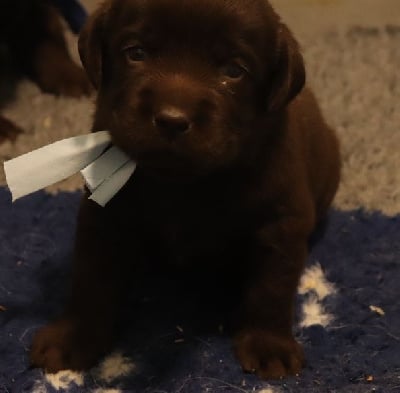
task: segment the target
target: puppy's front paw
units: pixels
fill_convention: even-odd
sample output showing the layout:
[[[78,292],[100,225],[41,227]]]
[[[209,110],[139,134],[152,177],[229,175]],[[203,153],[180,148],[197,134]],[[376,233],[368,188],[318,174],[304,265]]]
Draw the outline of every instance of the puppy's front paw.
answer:
[[[92,335],[82,333],[75,321],[71,319],[61,319],[38,330],[33,340],[30,355],[31,364],[36,367],[39,367],[50,373],[54,373],[64,369],[77,370],[83,370],[88,369],[95,365],[98,359],[104,351],[104,342],[97,342],[95,331]]]
[[[302,348],[295,340],[292,336],[278,335],[267,330],[257,329],[246,329],[237,334],[234,340],[234,349],[237,357],[244,371],[257,374],[260,378],[267,379],[277,379],[289,375],[295,375],[300,372],[304,364],[304,357]]]

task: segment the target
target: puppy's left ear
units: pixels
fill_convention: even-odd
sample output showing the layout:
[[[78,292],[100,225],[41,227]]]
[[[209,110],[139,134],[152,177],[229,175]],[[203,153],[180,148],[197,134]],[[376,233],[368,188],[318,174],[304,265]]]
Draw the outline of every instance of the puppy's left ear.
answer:
[[[273,112],[283,108],[294,98],[297,96],[304,86],[306,77],[305,70],[304,61],[298,44],[289,30],[284,24],[280,23],[279,29],[277,34],[275,62],[271,72],[268,87],[269,91],[268,98],[268,111]]]

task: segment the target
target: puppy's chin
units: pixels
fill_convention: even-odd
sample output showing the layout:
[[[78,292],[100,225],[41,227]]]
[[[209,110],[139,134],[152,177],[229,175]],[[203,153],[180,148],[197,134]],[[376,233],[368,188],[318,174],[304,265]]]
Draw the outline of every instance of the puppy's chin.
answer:
[[[136,161],[139,167],[146,169],[147,172],[167,178],[186,179],[203,179],[207,177],[213,177],[217,175],[222,175],[228,172],[235,171],[239,165],[236,161],[233,161],[214,158],[208,158],[202,157],[196,160],[192,157],[172,156],[161,152],[154,155],[144,155],[140,157]]]
[[[149,172],[162,176],[175,177],[190,177],[203,176],[223,171],[231,166],[235,160],[236,156],[236,149],[229,148],[226,143],[209,146],[203,141],[194,140],[176,141],[170,142],[158,137],[151,136],[150,131],[148,136],[143,137],[144,133],[136,134],[125,132],[111,132],[113,143],[127,154],[136,162],[138,166]]]
[[[138,167],[148,173],[159,177],[172,178],[189,178],[202,177],[213,172],[217,169],[215,164],[212,160],[208,160],[204,157],[196,158],[189,155],[182,154],[178,151],[156,147],[140,149],[137,146],[131,147],[124,143],[117,143],[120,141],[114,141],[114,143],[137,163]]]
[[[133,154],[135,160],[140,168],[153,175],[168,178],[184,178],[201,176],[206,175],[209,171],[209,169],[195,164],[195,163],[181,157],[163,152],[159,152],[147,153],[149,152],[142,154]]]

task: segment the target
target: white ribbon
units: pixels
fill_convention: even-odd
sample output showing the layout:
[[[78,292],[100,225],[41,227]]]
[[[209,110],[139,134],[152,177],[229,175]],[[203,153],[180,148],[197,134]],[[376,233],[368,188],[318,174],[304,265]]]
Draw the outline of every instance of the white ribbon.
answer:
[[[46,146],[5,162],[4,168],[8,185],[12,195],[13,201],[64,179],[80,171],[89,189],[92,193],[89,198],[104,207],[107,203],[125,184],[135,171],[136,165],[125,153],[116,147],[111,145],[111,138],[107,130],[62,140]]]

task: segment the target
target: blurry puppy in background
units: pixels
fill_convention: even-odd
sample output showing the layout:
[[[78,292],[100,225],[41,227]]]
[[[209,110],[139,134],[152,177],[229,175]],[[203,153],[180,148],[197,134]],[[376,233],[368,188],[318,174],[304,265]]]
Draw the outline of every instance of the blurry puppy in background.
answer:
[[[79,218],[71,297],[63,314],[58,320],[39,330],[34,339],[31,354],[32,364],[53,372],[63,369],[83,369],[93,366],[100,357],[112,348],[118,311],[126,288],[140,282],[143,271],[179,274],[183,281],[193,277],[221,277],[216,282],[229,288],[233,311],[231,318],[234,351],[244,371],[255,373],[263,378],[275,378],[300,372],[304,361],[303,350],[292,334],[295,292],[307,257],[309,235],[330,206],[339,182],[340,163],[337,137],[324,121],[313,94],[305,86],[305,69],[297,42],[266,0],[107,0],[90,19],[81,33],[79,47],[82,61],[98,94],[93,130],[110,130],[114,143],[139,164],[135,175],[104,209],[83,197]],[[204,292],[210,292],[210,281],[203,281]]]
[[[0,5],[0,45],[3,49],[0,61],[6,61],[20,73],[32,79],[44,92],[75,97],[89,94],[90,84],[83,70],[74,63],[69,54],[64,36],[64,30],[58,10],[50,0],[1,0]],[[10,139],[14,140],[21,130],[8,120],[0,116],[0,140]]]

